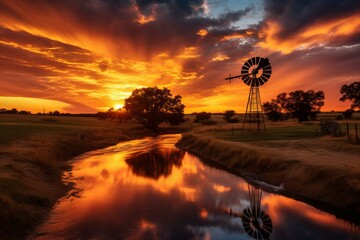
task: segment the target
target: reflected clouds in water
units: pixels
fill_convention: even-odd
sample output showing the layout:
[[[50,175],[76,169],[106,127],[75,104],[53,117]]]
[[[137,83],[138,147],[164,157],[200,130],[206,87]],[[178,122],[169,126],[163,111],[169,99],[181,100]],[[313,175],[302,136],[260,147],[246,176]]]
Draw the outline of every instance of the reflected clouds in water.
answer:
[[[78,158],[74,163],[72,173],[77,187],[84,189],[80,198],[74,198],[64,199],[55,206],[49,218],[36,232],[43,234],[36,239],[182,239],[252,239],[244,230],[242,219],[237,217],[230,217],[226,210],[231,209],[235,213],[240,213],[252,206],[247,183],[240,178],[215,168],[210,167],[188,153],[176,149],[174,145],[178,137],[149,138],[127,142],[104,150],[86,154]],[[272,220],[273,228],[271,234],[271,239],[300,239],[318,237],[317,239],[326,239],[334,236],[340,239],[352,239],[346,236],[356,236],[356,232],[352,234],[345,225],[332,216],[315,209],[305,204],[280,196],[264,192],[261,201],[261,210],[267,213]],[[261,222],[252,222],[260,226]],[[323,216],[323,220],[316,215]]]

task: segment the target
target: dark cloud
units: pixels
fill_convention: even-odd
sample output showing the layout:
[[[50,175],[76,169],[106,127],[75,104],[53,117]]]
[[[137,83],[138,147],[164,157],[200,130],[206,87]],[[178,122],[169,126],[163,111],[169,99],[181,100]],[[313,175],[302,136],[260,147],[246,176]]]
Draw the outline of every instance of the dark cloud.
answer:
[[[109,67],[107,62],[103,61],[99,63],[98,66],[101,71],[106,71]]]
[[[193,15],[197,15],[200,13],[204,13],[202,6],[203,5],[205,1],[203,0],[185,0],[181,1],[171,0],[170,1],[164,0],[136,0],[136,4],[139,9],[143,14],[147,15],[151,14],[154,10],[154,8],[158,8],[161,12],[166,14],[169,15],[179,17],[185,17]]]
[[[76,36],[81,33],[103,39],[111,39],[111,43],[119,42],[113,46],[117,49],[119,58],[131,54],[135,57],[150,57],[161,52],[167,51],[171,54],[177,54],[184,46],[199,45],[199,37],[196,33],[201,29],[208,29],[210,33],[214,28],[223,30],[222,33],[227,34],[231,33],[237,30],[230,27],[231,24],[239,20],[249,12],[252,8],[222,14],[218,18],[204,17],[204,0],[168,1],[157,0],[151,1],[147,1],[139,0],[134,2],[129,0],[125,1],[56,1],[46,2],[36,0],[30,4],[25,1],[15,1],[18,7],[27,11],[17,11],[13,4],[9,4],[3,3],[3,7],[9,11],[0,11],[0,16],[12,19],[10,20],[24,24],[29,24],[47,31],[61,33]],[[139,24],[139,14],[149,15],[153,15],[153,20],[143,24]],[[217,37],[224,37],[217,32]],[[137,8],[141,12],[136,12]],[[46,14],[37,14],[41,12]]]
[[[356,0],[345,0],[341,1],[335,0],[305,0],[301,1],[285,0],[265,0],[265,6],[266,20],[274,21],[280,25],[281,31],[276,35],[281,39],[285,39],[300,32],[311,25],[340,19],[360,12],[360,1]]]

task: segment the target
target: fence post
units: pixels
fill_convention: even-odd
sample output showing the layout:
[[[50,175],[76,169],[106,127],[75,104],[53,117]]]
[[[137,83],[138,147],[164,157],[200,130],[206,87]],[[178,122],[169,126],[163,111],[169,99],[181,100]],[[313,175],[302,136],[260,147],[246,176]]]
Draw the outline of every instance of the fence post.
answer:
[[[357,145],[359,142],[358,135],[357,124],[355,121],[355,129],[356,141]]]
[[[347,128],[347,133],[348,139],[350,142],[349,130],[348,121],[346,124]]]
[[[232,126],[232,137],[234,134],[234,128]]]

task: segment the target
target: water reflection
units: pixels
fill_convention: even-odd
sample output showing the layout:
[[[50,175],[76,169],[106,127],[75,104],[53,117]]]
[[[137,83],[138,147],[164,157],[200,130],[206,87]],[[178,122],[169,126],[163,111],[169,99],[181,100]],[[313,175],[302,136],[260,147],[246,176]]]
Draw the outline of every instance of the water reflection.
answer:
[[[246,225],[253,229],[264,229],[266,219],[252,213],[261,210],[271,217],[272,231],[267,228],[271,239],[358,239],[359,231],[350,229],[348,225],[332,216],[303,203],[280,196],[263,192],[261,196],[261,208],[254,208],[249,193],[248,184],[240,178],[204,164],[197,158],[173,147],[179,136],[164,136],[159,138],[150,138],[122,143],[112,147],[82,155],[73,163],[72,178],[78,188],[83,190],[80,198],[72,197],[61,200],[51,213],[49,218],[37,231],[36,239],[177,239],[181,240],[190,239],[254,239],[248,233]],[[240,213],[244,217],[250,211],[255,218],[244,225],[244,219],[229,216],[223,209],[231,209],[234,214]]]
[[[161,176],[167,177],[171,174],[173,166],[181,167],[181,163],[184,156],[185,152],[177,149],[154,149],[149,152],[143,153],[138,154],[138,153],[133,154],[127,157],[125,160],[134,174],[140,176],[157,180]]]
[[[248,184],[248,190],[250,203],[250,207],[244,209],[242,213],[237,213],[233,212],[231,208],[229,209],[228,214],[234,217],[238,217],[242,219],[242,225],[247,233],[254,239],[269,239],[273,228],[271,219],[267,213],[261,209],[262,190]]]

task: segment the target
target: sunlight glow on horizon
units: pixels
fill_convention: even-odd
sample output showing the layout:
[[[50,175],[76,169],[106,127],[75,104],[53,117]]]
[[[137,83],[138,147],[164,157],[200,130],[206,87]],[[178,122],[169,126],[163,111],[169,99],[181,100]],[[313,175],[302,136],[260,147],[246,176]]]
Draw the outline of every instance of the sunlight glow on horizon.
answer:
[[[33,112],[42,112],[41,101],[50,109],[73,113],[90,112],[107,109],[124,101],[135,89],[154,86],[169,88],[173,95],[181,95],[185,106],[185,113],[204,111],[213,112],[223,112],[230,109],[240,112],[245,111],[249,90],[238,78],[229,86],[223,79],[230,74],[239,74],[244,61],[253,56],[268,56],[274,70],[270,80],[261,90],[262,103],[268,101],[281,93],[299,90],[323,90],[325,94],[325,105],[321,111],[342,111],[350,107],[350,102],[339,102],[341,86],[358,80],[358,72],[360,44],[356,36],[360,33],[360,17],[356,11],[338,14],[310,15],[319,18],[311,22],[294,16],[293,23],[281,17],[292,18],[288,13],[293,8],[285,8],[285,12],[276,17],[271,9],[249,0],[220,2],[211,0],[189,3],[185,6],[165,3],[150,3],[142,4],[132,0],[115,6],[111,3],[92,1],[86,4],[75,1],[67,4],[54,1],[35,4],[19,0],[9,1],[5,0],[0,11],[1,22],[0,27],[0,97],[18,97],[12,101],[12,106],[0,100],[0,108],[23,108],[23,96],[38,100],[27,101],[26,110]],[[123,14],[112,15],[110,9],[115,9]],[[42,99],[55,100],[55,104]],[[304,6],[311,13],[311,6]],[[89,20],[87,14],[91,14],[93,20]]]

